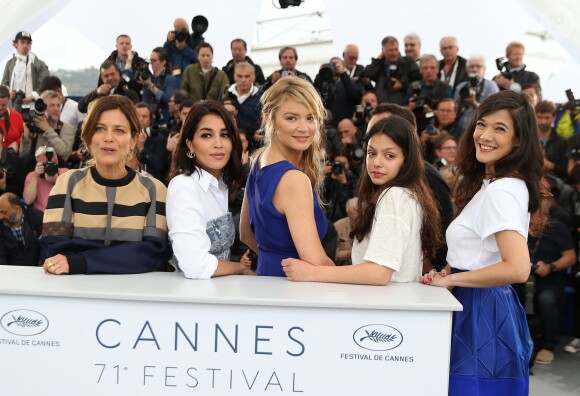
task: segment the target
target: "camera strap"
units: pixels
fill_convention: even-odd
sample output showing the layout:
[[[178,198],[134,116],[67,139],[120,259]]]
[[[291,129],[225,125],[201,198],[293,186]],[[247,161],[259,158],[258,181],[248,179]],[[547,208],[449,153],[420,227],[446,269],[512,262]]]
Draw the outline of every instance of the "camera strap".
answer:
[[[204,84],[203,74],[202,76],[200,73],[200,77],[202,84],[202,100],[208,99],[207,98],[207,96],[212,85],[214,80],[215,80],[217,73],[217,69],[218,68],[214,67],[211,72],[211,75],[207,85]]]

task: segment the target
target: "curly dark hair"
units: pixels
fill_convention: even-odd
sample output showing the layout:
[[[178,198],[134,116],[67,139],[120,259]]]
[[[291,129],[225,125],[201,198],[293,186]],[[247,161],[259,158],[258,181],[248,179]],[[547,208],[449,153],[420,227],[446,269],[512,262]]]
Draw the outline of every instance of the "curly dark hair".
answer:
[[[384,134],[393,140],[402,150],[404,157],[404,162],[395,178],[384,185],[378,186],[373,184],[366,171],[366,156],[363,166],[359,183],[358,200],[357,210],[359,215],[354,223],[351,238],[357,238],[359,242],[367,236],[371,230],[379,198],[384,191],[391,187],[403,187],[409,190],[422,209],[423,215],[421,230],[422,251],[424,260],[434,258],[436,250],[444,243],[440,227],[440,215],[437,205],[427,184],[425,177],[424,162],[421,155],[420,144],[418,137],[411,123],[395,114],[390,117],[380,120],[367,132],[365,139],[365,147],[373,136],[380,134]]]
[[[477,113],[465,130],[459,143],[456,163],[458,176],[464,176],[457,187],[455,203],[457,207],[456,217],[479,190],[486,175],[485,165],[476,159],[476,144],[474,140],[474,133],[478,121],[491,114],[501,110],[506,110],[510,116],[515,130],[514,138],[519,144],[515,145],[510,153],[495,162],[493,168],[494,173],[492,176],[495,180],[506,177],[518,178],[524,181],[528,189],[529,197],[528,212],[532,214],[532,220],[530,226],[530,233],[537,234],[547,222],[539,213],[541,198],[550,194],[542,187],[540,181],[543,174],[544,158],[540,141],[537,134],[537,127],[534,109],[525,96],[513,91],[501,91],[486,98],[477,109]]]

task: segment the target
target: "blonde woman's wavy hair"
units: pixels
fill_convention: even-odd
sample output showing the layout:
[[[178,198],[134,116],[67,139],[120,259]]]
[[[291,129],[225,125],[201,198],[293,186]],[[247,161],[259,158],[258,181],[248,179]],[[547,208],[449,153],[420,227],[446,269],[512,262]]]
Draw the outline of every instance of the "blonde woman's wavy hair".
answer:
[[[251,158],[251,170],[258,157],[269,147],[276,144],[274,121],[278,110],[283,103],[288,100],[293,100],[306,106],[315,118],[317,125],[316,132],[312,143],[308,149],[303,152],[300,167],[310,180],[311,184],[317,195],[320,202],[322,198],[322,186],[323,178],[322,169],[325,159],[326,130],[325,125],[327,113],[319,94],[311,83],[302,78],[289,76],[280,79],[267,90],[261,98],[262,110],[262,128],[264,132],[264,146],[256,151]]]

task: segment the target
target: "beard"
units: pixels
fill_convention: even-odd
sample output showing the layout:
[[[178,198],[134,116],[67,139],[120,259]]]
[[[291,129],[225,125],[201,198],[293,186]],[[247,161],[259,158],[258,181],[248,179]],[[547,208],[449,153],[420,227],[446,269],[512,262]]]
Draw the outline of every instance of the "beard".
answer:
[[[551,125],[549,124],[538,124],[538,128],[542,133],[546,133],[550,131],[551,129]]]

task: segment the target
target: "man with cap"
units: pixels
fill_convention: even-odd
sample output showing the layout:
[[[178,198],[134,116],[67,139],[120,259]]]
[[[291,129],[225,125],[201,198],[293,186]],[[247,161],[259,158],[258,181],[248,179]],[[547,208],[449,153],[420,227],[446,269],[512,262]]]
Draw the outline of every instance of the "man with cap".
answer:
[[[10,91],[10,97],[13,104],[18,92],[22,92],[24,95],[22,102],[29,103],[39,98],[39,90],[42,80],[50,74],[47,65],[34,54],[31,50],[32,39],[29,32],[21,31],[16,34],[13,44],[16,50],[13,56],[7,63],[5,67],[1,84],[9,87]]]

